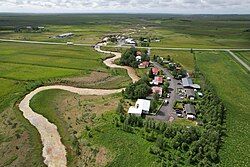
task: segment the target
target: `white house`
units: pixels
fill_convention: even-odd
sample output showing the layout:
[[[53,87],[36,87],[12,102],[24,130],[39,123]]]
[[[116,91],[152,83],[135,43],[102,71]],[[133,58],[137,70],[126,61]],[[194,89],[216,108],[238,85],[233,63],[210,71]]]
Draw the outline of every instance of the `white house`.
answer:
[[[131,106],[128,111],[128,114],[140,115],[139,116],[144,113],[144,114],[148,114],[150,109],[150,101],[148,100],[142,99],[138,99],[135,105],[136,106]]]

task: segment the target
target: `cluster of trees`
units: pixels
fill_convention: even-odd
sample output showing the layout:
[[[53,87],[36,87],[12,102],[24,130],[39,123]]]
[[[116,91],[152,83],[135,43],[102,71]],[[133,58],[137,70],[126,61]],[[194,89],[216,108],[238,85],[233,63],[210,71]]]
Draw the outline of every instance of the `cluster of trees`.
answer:
[[[123,93],[123,95],[125,98],[135,100],[141,98],[146,98],[151,92],[151,87],[150,89],[148,78],[145,76],[141,78],[138,82],[132,83],[128,85]]]
[[[188,165],[201,166],[212,166],[218,164],[219,160],[218,152],[222,144],[222,139],[225,134],[225,129],[223,125],[225,117],[225,109],[223,105],[220,100],[214,92],[211,86],[207,85],[206,88],[205,94],[201,101],[196,104],[197,106],[198,120],[203,122],[202,126],[192,126],[190,127],[177,125],[173,125],[148,119],[145,119],[131,115],[127,115],[121,114],[119,119],[117,125],[127,132],[134,133],[137,135],[141,135],[144,139],[154,143],[153,147],[149,148],[149,152],[155,155],[159,158],[159,162],[164,166],[174,166],[182,164],[188,166]],[[157,100],[157,97],[154,98]]]
[[[141,46],[144,47],[149,47],[150,45],[151,39],[150,38],[140,37],[140,40],[139,38]]]
[[[169,54],[166,59],[166,60],[170,62],[168,65],[164,64],[164,60],[159,56],[158,55],[154,55],[153,58],[153,60],[162,65],[163,66],[167,67],[168,69],[168,70],[172,71],[172,76],[173,74],[174,78],[179,79],[186,77],[187,73],[187,71],[180,67],[182,66],[178,63],[174,63],[174,59],[169,56]],[[177,70],[176,68],[179,67],[181,68]]]
[[[126,50],[126,52],[122,54],[120,61],[120,63],[121,65],[130,66],[134,68],[137,68],[140,62],[137,61],[136,58],[137,55],[136,54],[138,50],[136,48],[132,47],[130,49]],[[143,52],[141,57],[141,61],[149,61],[150,59],[148,55],[147,56],[147,51],[146,51],[144,52]]]
[[[14,28],[14,32],[18,33],[25,32],[44,32],[49,30],[44,28],[40,28],[37,26],[29,26],[27,27],[16,27]]]

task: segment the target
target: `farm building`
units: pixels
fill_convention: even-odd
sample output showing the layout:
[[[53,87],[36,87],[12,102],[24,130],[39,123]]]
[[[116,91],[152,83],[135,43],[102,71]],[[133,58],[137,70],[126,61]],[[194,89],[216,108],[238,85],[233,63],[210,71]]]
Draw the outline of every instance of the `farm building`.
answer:
[[[187,98],[191,99],[189,100],[194,100],[195,97],[195,93],[193,89],[187,89],[185,90],[186,92]]]
[[[144,114],[148,114],[150,109],[150,101],[148,100],[142,99],[138,99],[136,103],[135,102],[135,106],[131,106],[128,111],[128,114],[130,114],[139,115],[137,116]]]
[[[156,94],[157,94],[161,97],[162,97],[163,91],[162,87],[155,86],[151,88],[153,93]]]
[[[130,38],[126,38],[128,39],[125,39],[125,43],[128,44],[136,45],[135,44],[137,43],[133,40],[135,39]]]
[[[196,119],[196,114],[194,106],[190,104],[185,104],[184,108],[187,115],[187,119],[191,119],[192,120]]]
[[[193,82],[191,78],[187,77],[188,78],[182,78],[182,83],[184,88],[191,88],[196,89],[200,89],[200,86],[197,84],[193,84]]]

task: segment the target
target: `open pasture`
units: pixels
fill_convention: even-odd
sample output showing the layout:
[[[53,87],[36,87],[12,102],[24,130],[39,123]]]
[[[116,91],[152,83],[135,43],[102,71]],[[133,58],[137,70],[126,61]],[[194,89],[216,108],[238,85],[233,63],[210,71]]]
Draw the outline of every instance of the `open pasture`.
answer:
[[[240,51],[234,51],[235,54],[242,60],[247,64],[250,66],[250,51],[244,51],[238,52]]]
[[[250,145],[249,140],[250,134],[248,129],[250,128],[249,124],[250,114],[249,110],[250,106],[249,100],[250,98],[250,90],[249,86],[250,80],[250,76],[243,67],[234,60],[228,53],[224,52],[195,52],[197,63],[200,69],[205,75],[207,79],[214,87],[217,93],[222,100],[225,105],[227,109],[226,113],[227,117],[226,121],[227,135],[225,141],[224,146],[221,151],[221,166],[233,167],[237,166],[241,167],[250,165],[249,156]]]

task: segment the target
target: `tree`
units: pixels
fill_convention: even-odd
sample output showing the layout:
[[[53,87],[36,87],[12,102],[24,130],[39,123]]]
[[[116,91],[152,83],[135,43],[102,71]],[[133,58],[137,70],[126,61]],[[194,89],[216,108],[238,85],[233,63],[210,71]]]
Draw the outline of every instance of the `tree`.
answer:
[[[134,93],[134,97],[135,99],[142,98],[146,98],[150,92],[151,90],[149,86],[147,84],[143,83],[144,84],[141,84],[135,87]]]
[[[119,114],[124,114],[124,110],[125,111],[123,106],[121,102],[119,102],[117,107],[116,112]]]
[[[169,86],[169,82],[165,82],[163,86],[163,91],[164,93],[168,93]]]

